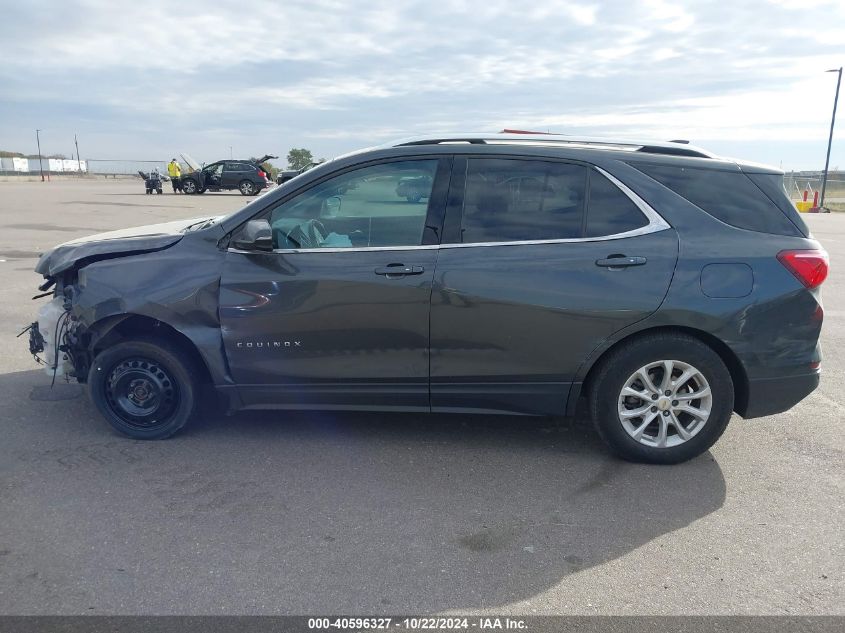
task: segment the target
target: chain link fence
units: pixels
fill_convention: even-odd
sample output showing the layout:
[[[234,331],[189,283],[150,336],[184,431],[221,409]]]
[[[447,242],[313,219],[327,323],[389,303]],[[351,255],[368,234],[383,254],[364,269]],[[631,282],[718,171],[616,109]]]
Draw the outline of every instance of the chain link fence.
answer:
[[[814,192],[821,192],[823,172],[817,171],[810,172],[785,172],[784,177],[784,186],[788,194],[793,201],[803,200],[804,192],[808,192],[808,200],[813,201]],[[839,198],[845,199],[845,172],[839,171],[830,171],[828,177],[825,194],[826,202]]]

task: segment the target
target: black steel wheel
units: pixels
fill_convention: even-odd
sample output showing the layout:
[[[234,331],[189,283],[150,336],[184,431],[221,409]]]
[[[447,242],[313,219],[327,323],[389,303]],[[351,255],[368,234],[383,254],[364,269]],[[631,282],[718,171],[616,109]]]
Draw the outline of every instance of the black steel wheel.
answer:
[[[129,341],[115,345],[98,355],[89,373],[89,388],[93,402],[111,425],[122,434],[138,439],[162,439],[175,433],[185,425],[195,411],[198,388],[195,377],[197,373],[190,358],[179,350],[167,349],[154,341]]]

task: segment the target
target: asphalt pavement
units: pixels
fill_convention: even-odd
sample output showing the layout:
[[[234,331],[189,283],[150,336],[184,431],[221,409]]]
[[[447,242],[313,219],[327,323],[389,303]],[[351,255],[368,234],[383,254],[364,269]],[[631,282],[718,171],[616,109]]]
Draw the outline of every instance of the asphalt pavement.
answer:
[[[159,442],[137,442],[115,435],[95,411],[79,385],[56,385],[34,364],[18,331],[35,318],[38,277],[32,271],[37,255],[57,243],[99,231],[172,219],[218,215],[248,202],[237,193],[147,196],[140,180],[0,183],[0,614],[325,614],[329,613],[686,614],[845,614],[843,503],[845,493],[845,214],[811,215],[806,219],[831,256],[832,273],[825,285],[824,365],[821,388],[788,413],[746,422],[736,417],[713,450],[686,464],[664,467],[628,464],[609,457],[585,418],[567,421],[499,416],[251,412],[227,418],[211,410],[175,438]]]

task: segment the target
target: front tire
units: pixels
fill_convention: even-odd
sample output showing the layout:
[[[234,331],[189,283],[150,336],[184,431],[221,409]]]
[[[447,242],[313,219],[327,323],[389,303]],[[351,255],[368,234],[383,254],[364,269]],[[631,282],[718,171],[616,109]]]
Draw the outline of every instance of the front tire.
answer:
[[[734,404],[734,388],[730,373],[719,355],[711,348],[696,338],[680,333],[647,335],[623,344],[602,361],[589,393],[591,413],[599,435],[614,453],[625,460],[659,464],[674,464],[689,460],[708,450],[722,435],[730,419]]]
[[[135,439],[153,440],[167,438],[179,431],[190,419],[195,412],[199,390],[199,385],[195,377],[198,373],[189,357],[177,349],[165,349],[154,341],[136,340],[119,343],[99,354],[92,365],[88,377],[89,394],[96,407],[117,432]]]
[[[193,194],[197,193],[198,189],[197,183],[192,179],[188,178],[182,182],[182,189],[183,193],[188,194]]]

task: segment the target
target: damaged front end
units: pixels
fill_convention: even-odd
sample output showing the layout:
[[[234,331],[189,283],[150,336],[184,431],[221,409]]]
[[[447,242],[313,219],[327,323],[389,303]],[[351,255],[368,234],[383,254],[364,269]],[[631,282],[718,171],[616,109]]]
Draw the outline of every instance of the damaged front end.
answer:
[[[52,299],[39,308],[36,320],[21,333],[29,332],[29,350],[53,380],[74,378],[85,383],[92,359],[92,334],[83,322],[82,313],[77,309],[78,297],[82,289],[79,283],[80,270],[99,261],[154,253],[171,247],[183,238],[185,229],[197,223],[193,220],[174,222],[100,234],[62,244],[42,255],[35,269],[46,280],[38,287],[42,293],[36,299],[52,294]]]
[[[73,287],[69,287],[40,308],[36,320],[27,328],[29,333],[29,350],[40,364],[44,365],[45,372],[54,379],[86,376],[88,364],[85,352],[78,335],[78,323],[71,313]]]

